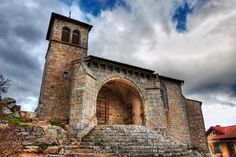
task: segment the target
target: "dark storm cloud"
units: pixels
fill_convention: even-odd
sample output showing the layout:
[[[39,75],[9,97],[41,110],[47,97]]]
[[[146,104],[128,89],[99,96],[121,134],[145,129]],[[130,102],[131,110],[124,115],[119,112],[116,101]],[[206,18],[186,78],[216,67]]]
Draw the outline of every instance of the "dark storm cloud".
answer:
[[[25,68],[32,71],[32,72],[36,70],[36,71],[40,70],[40,64],[34,56],[31,56],[33,55],[29,53],[29,50],[23,48],[21,44],[23,43],[18,40],[21,40],[21,38],[19,39],[12,37],[11,39],[7,39],[3,42],[5,42],[5,44],[1,46],[1,58],[2,62],[5,62],[5,64],[9,65],[9,64],[18,66],[18,68],[22,68],[22,70],[25,70]],[[31,39],[34,40],[34,39],[35,38]]]
[[[18,36],[24,37],[23,39],[27,42],[31,42],[35,43],[39,42],[39,40],[43,38],[43,32],[41,32],[41,30],[34,27],[35,26],[30,25],[24,26],[26,25],[20,25],[22,26],[18,26],[13,30],[16,34]]]
[[[236,56],[235,37],[236,30],[235,23],[236,15],[235,11],[236,3],[229,0],[221,0],[217,1],[211,0],[207,1],[203,0],[188,0],[189,9],[187,6],[188,14],[186,14],[185,10],[181,12],[177,19],[184,24],[188,31],[183,34],[176,32],[175,23],[172,19],[176,12],[176,7],[185,5],[187,1],[181,0],[175,0],[176,4],[171,0],[162,1],[154,0],[147,1],[127,1],[131,7],[132,12],[127,14],[123,9],[116,9],[111,12],[105,10],[99,20],[95,18],[94,27],[91,33],[91,38],[90,47],[95,55],[101,56],[147,68],[153,69],[160,74],[185,80],[185,83],[183,87],[184,95],[189,98],[197,99],[203,101],[204,106],[213,106],[218,105],[234,107],[236,101],[235,92],[235,88],[233,88],[236,83],[236,64],[235,60]],[[191,15],[189,8],[191,8]]]
[[[234,84],[230,87],[231,92],[231,96],[236,97],[236,83]]]
[[[139,66],[156,70],[159,74],[186,80],[183,89],[185,97],[196,99],[203,101],[203,109],[206,105],[210,110],[205,110],[207,114],[205,116],[209,119],[214,119],[222,110],[214,110],[215,106],[230,107],[231,115],[231,119],[235,119],[236,85],[236,47],[234,46],[236,41],[236,9],[235,2],[230,0],[188,0],[189,7],[193,9],[191,13],[183,17],[184,23],[188,31],[183,34],[176,32],[176,26],[172,19],[178,6],[185,4],[186,0],[150,0],[146,1],[140,0],[134,1],[130,0],[124,1],[131,7],[129,11],[123,6],[118,6],[111,9],[101,9],[99,15],[101,16],[94,16],[81,11],[78,5],[79,0],[74,0],[66,1],[69,6],[64,5],[65,0],[27,0],[23,1],[15,0],[2,0],[0,7],[0,72],[13,81],[8,94],[6,95],[15,97],[20,104],[27,110],[31,110],[35,109],[41,81],[44,58],[47,48],[47,42],[45,38],[51,11],[56,12],[60,14],[67,15],[70,9],[72,12],[72,17],[83,21],[82,17],[90,17],[90,23],[95,25],[90,33],[89,50],[89,54],[93,54]],[[214,112],[211,117],[207,115],[212,109]],[[106,1],[96,1],[101,3]]]
[[[0,10],[0,70],[7,78],[11,79],[11,84],[9,91],[6,95],[13,97],[17,99],[17,103],[22,105],[23,109],[30,110],[34,109],[36,106],[36,102],[39,94],[39,90],[42,76],[43,59],[46,52],[47,41],[45,39],[48,24],[51,12],[53,11],[61,13],[64,5],[55,0],[50,1],[50,4],[47,0],[37,1],[33,1],[27,0],[23,2],[16,0],[12,0],[10,1],[1,1]],[[29,107],[28,105],[23,103],[31,103]]]

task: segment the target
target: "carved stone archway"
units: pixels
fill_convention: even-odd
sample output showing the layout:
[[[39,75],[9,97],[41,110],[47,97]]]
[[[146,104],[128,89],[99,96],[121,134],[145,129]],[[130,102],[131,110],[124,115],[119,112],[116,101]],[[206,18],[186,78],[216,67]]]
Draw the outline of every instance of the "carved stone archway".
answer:
[[[143,125],[144,121],[143,114],[143,109],[142,105],[143,103],[138,90],[130,83],[121,79],[117,79],[115,80],[111,80],[105,83],[101,88],[98,94],[97,99],[97,105],[96,114],[98,122],[98,125],[105,124],[127,125],[132,124],[139,125]]]

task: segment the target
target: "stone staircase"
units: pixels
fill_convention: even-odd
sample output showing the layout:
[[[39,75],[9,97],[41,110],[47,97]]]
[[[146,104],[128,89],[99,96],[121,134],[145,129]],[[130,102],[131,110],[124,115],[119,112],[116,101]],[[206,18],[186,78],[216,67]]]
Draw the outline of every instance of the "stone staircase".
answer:
[[[125,157],[150,157],[154,156],[161,157],[187,157],[191,156],[189,151],[186,145],[182,144],[178,144],[173,138],[165,137],[151,129],[144,126],[128,125],[100,125],[95,127],[92,131],[83,138],[80,144],[80,149],[94,149],[99,152],[110,153],[114,153],[120,156]]]
[[[48,154],[44,156],[47,157],[117,157],[117,155],[113,153],[111,153],[99,152],[94,149],[92,149],[80,148],[80,144],[79,143],[76,139],[70,138],[68,139],[63,141],[63,142],[60,146],[60,152],[57,154]]]

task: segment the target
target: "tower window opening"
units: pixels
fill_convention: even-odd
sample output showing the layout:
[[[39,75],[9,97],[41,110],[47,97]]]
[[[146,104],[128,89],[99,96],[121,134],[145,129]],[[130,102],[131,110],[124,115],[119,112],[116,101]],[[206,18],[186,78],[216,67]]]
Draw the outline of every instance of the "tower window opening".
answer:
[[[166,88],[163,82],[161,82],[161,87],[160,91],[161,99],[163,103],[165,111],[168,111],[169,109],[168,99],[167,92]]]
[[[70,38],[70,29],[66,27],[64,27],[62,31],[62,33],[61,40],[65,42],[69,42]]]
[[[63,74],[63,78],[66,79],[70,78],[69,77],[69,72],[65,71]]]
[[[78,45],[80,44],[80,35],[79,31],[75,30],[74,32],[73,30],[72,39],[72,43]]]

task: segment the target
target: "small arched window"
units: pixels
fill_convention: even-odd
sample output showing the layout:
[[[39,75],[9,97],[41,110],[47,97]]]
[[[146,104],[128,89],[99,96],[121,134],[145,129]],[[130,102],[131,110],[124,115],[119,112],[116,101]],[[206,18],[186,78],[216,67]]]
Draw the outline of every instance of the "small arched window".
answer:
[[[80,32],[76,30],[74,32],[73,30],[72,39],[72,43],[78,45],[80,44]]]
[[[64,27],[62,31],[62,33],[61,40],[65,42],[69,42],[70,38],[70,29],[66,27]]]
[[[160,89],[161,99],[163,103],[165,111],[168,111],[169,110],[168,97],[166,88],[163,82],[161,82],[160,85],[161,88]]]

